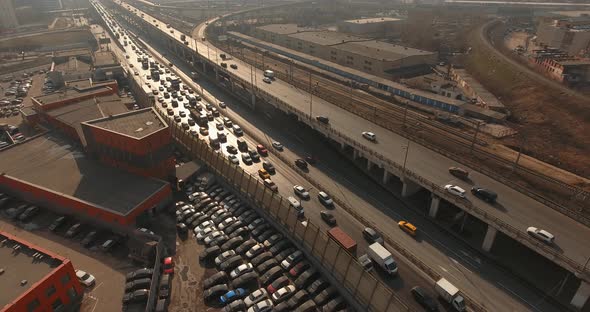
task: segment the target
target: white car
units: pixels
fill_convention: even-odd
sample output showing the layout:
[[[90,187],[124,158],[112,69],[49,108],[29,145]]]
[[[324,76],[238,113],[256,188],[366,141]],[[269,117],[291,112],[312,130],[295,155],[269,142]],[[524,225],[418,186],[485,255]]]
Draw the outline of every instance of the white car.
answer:
[[[194,231],[196,232],[200,232],[210,227],[215,226],[213,222],[209,220],[207,220],[200,224],[199,226],[195,227]]]
[[[207,246],[208,245],[217,238],[223,235],[224,235],[224,233],[220,231],[215,231],[210,234],[208,235],[210,236],[205,237],[204,242]]]
[[[269,84],[272,83],[272,79],[271,79],[268,77],[264,77],[263,80],[264,82]]]
[[[90,287],[94,285],[95,283],[95,277],[92,275],[84,271],[80,270],[75,270],[76,275],[80,283],[81,283],[87,287]]]
[[[285,300],[291,296],[292,295],[293,295],[296,290],[296,289],[294,285],[288,285],[276,291],[272,296],[273,301],[277,304]]]
[[[265,288],[261,288],[253,292],[246,298],[244,300],[246,307],[250,307],[259,302],[265,299],[268,299],[268,294],[266,289]]]
[[[202,241],[213,232],[218,231],[216,230],[218,229],[213,226],[211,226],[200,231],[196,231],[196,228],[195,231],[197,241]]]
[[[232,164],[237,165],[239,165],[239,160],[237,156],[232,154],[230,154],[229,153],[228,158]]]
[[[310,196],[309,192],[302,186],[298,185],[294,185],[293,188],[295,194],[301,198],[307,200],[309,200]]]
[[[537,227],[528,227],[527,229],[527,233],[532,236],[538,239],[543,241],[548,244],[552,244],[554,240],[554,235],[545,230],[536,228]]]
[[[246,256],[248,259],[252,259],[253,258],[264,251],[264,248],[262,244],[256,244],[246,252]]]
[[[281,151],[285,148],[283,146],[280,142],[276,141],[273,141],[272,144],[273,147],[278,150]]]
[[[334,205],[334,203],[330,196],[326,193],[322,191],[321,190],[318,194],[318,198],[321,203],[325,206],[330,207]]]
[[[362,136],[366,139],[373,142],[376,141],[376,136],[375,134],[371,132],[365,131],[366,132],[362,132]]]
[[[227,250],[215,258],[215,264],[218,266],[226,260],[235,255],[236,255],[236,252],[233,250]]]
[[[247,263],[245,264],[239,265],[238,267],[231,271],[230,275],[232,279],[234,279],[244,274],[253,270],[253,266],[251,263]]]
[[[261,301],[250,307],[247,311],[248,312],[253,312],[268,311],[272,311],[272,307],[274,306],[271,300],[269,299],[265,299],[267,300]]]
[[[218,225],[219,230],[223,230],[237,221],[239,220],[237,218],[232,216],[227,218],[221,223],[220,222],[219,227]]]
[[[465,190],[458,186],[449,184],[444,187],[447,192],[453,195],[463,198],[465,197]]]

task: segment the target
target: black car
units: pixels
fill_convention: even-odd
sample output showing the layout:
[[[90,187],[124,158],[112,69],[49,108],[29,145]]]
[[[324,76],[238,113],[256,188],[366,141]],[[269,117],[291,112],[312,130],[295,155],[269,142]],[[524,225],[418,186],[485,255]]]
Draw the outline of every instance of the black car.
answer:
[[[221,251],[232,250],[234,249],[244,242],[244,238],[238,236],[228,240],[228,241],[221,245]]]
[[[261,264],[269,259],[273,258],[273,254],[267,251],[266,251],[253,258],[250,262],[255,267]]]
[[[299,289],[305,288],[305,287],[313,282],[315,277],[319,274],[318,273],[315,269],[311,268],[301,274],[294,282],[295,286]]]
[[[315,296],[316,294],[330,286],[331,285],[322,278],[319,278],[309,285],[306,289],[310,296]]]
[[[261,234],[256,237],[256,240],[262,243],[263,242],[267,240],[270,237],[276,234],[277,232],[273,229],[271,228],[265,231]]]
[[[40,209],[36,206],[32,206],[28,208],[18,217],[19,221],[24,222],[28,220],[38,213]]]
[[[324,116],[316,116],[316,120],[320,122],[325,124],[329,124],[329,118]]]
[[[205,300],[211,300],[229,291],[228,285],[226,284],[219,284],[207,289],[203,292],[203,296]]]
[[[282,251],[274,257],[279,262],[281,262],[286,259],[289,255],[293,254],[296,250],[296,249],[292,247]],[[298,258],[297,262],[299,260]]]
[[[153,274],[153,270],[148,268],[143,268],[135,271],[131,272],[126,275],[126,280],[127,282],[132,281],[137,279],[151,277]]]
[[[338,311],[346,307],[346,303],[342,297],[340,296],[339,296],[331,300],[325,305],[322,308],[322,312],[329,312]]]
[[[200,261],[204,261],[217,257],[222,252],[220,247],[218,246],[212,246],[208,248],[207,248],[199,255],[199,259]]]
[[[237,237],[240,236],[246,238],[249,236],[249,230],[246,226],[242,226],[233,231],[229,236],[231,238]]]
[[[22,204],[15,208],[14,207],[12,213],[11,218],[13,219],[17,219],[29,206],[26,204]]]
[[[122,302],[125,304],[143,302],[147,301],[147,300],[149,296],[149,290],[147,289],[139,289],[132,292],[133,293],[128,293],[123,296]]]
[[[471,193],[475,196],[481,199],[490,203],[495,203],[498,196],[496,193],[488,189],[477,187],[472,187],[471,189]]]
[[[90,231],[83,239],[81,242],[81,245],[85,247],[89,247],[94,241],[95,240],[98,233],[97,231]]]
[[[223,230],[227,235],[231,235],[233,232],[239,228],[244,226],[244,225],[239,219],[232,224],[227,227]]]
[[[314,301],[312,300],[308,300],[304,302],[301,305],[295,309],[294,312],[309,312],[316,311],[316,305]]]
[[[421,305],[428,311],[438,311],[438,307],[436,302],[432,297],[428,295],[424,289],[419,286],[416,286],[411,289],[411,292],[415,300]]]
[[[364,238],[371,244],[377,242],[381,244],[383,244],[383,239],[379,233],[372,228],[368,227],[367,227],[363,229],[362,233]]]
[[[243,263],[243,261],[240,255],[235,255],[221,263],[219,266],[220,271],[223,271],[228,272]]]
[[[111,249],[121,241],[121,238],[117,236],[112,236],[101,244],[100,248],[103,252],[107,252]]]
[[[225,312],[229,312],[246,311],[246,306],[243,300],[241,299],[239,299],[231,303],[224,307],[223,311]]]
[[[278,242],[273,246],[269,249],[269,252],[274,255],[275,255],[286,249],[290,247],[291,245],[290,241],[286,239],[282,239],[282,240]]]
[[[66,222],[66,218],[65,216],[61,216],[57,218],[50,224],[49,229],[51,232],[55,231],[60,227]]]
[[[224,234],[221,235],[209,242],[208,247],[215,246],[220,246],[226,242],[230,239],[230,237]]]
[[[134,291],[138,289],[149,289],[151,284],[151,278],[144,278],[136,280],[126,283],[125,288],[125,293],[128,293]]]
[[[321,217],[323,221],[327,223],[328,225],[333,226],[337,224],[336,219],[329,211],[325,211],[325,210],[320,212]]]
[[[271,175],[276,173],[275,166],[274,168],[273,164],[267,161],[263,161],[262,166],[270,175],[271,173]]]
[[[186,224],[185,224],[181,222],[176,224],[176,228],[179,235],[187,235],[188,231],[188,226],[187,228]]]
[[[235,249],[236,253],[241,255],[246,253],[252,246],[256,245],[257,242],[253,239],[250,239],[243,242],[236,248]]]
[[[265,231],[269,229],[270,227],[271,226],[267,223],[265,223],[261,225],[256,227],[256,228],[251,231],[253,232],[251,232],[254,237],[256,237],[263,233]]]
[[[221,271],[214,274],[208,278],[203,281],[203,289],[207,289],[219,284],[225,283],[228,279],[228,274],[225,272]]]
[[[255,272],[248,272],[234,279],[231,284],[233,288],[237,288],[241,287],[250,282],[257,279],[259,275]]]
[[[75,236],[80,232],[82,228],[82,224],[80,223],[76,223],[69,228],[66,233],[65,236],[70,238]]]
[[[305,290],[298,290],[287,302],[287,303],[290,309],[294,309],[295,308],[301,303],[307,300],[308,300],[309,296],[308,292]]]
[[[274,267],[270,269],[259,278],[261,285],[265,286],[265,287],[277,278],[282,275],[282,269],[279,267]]]
[[[337,290],[334,287],[330,286],[322,291],[316,296],[312,299],[318,306],[322,306],[323,305],[338,294]]]
[[[306,161],[302,159],[296,159],[295,161],[295,165],[301,169],[307,169],[308,167],[308,165]]]
[[[257,266],[256,267],[256,271],[261,274],[263,274],[265,273],[271,268],[279,265],[279,262],[276,260],[272,258],[269,259],[265,261],[261,264]]]

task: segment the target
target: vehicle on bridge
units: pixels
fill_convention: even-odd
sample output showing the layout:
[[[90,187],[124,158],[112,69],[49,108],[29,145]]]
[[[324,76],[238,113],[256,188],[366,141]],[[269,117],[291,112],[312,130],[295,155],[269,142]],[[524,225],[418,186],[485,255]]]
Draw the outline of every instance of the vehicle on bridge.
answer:
[[[469,173],[467,170],[457,167],[451,167],[448,169],[451,174],[456,177],[463,180],[467,180],[469,177]]]
[[[341,246],[341,247],[347,251],[352,254],[356,254],[357,245],[356,241],[355,241],[339,227],[335,227],[329,230],[328,231],[328,236]]]
[[[435,290],[440,297],[446,302],[452,305],[455,310],[461,312],[466,310],[464,298],[460,294],[459,289],[442,277],[440,280],[436,282],[435,286]]]
[[[397,265],[392,255],[384,246],[379,243],[372,243],[368,248],[367,253],[372,260],[380,266],[384,270],[391,275],[396,275],[398,271]]]

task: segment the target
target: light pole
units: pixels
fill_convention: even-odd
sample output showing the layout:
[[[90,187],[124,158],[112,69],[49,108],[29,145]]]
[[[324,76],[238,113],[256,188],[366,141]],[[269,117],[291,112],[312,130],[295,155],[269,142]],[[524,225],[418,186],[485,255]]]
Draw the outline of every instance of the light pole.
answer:
[[[405,178],[406,172],[406,167],[407,159],[410,145],[410,141],[408,138],[407,145],[401,146],[406,150],[405,154],[403,166],[403,172]]]
[[[309,87],[310,101],[310,105],[309,114],[310,120],[312,119],[312,115],[313,101],[313,97],[312,80],[312,75],[310,70],[309,75]]]

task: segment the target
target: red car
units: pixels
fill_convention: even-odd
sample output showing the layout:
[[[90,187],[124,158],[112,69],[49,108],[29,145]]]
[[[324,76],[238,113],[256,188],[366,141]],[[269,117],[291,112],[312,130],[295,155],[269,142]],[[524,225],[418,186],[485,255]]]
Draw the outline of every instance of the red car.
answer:
[[[308,262],[304,261],[297,263],[293,268],[290,269],[289,273],[292,277],[296,277],[302,273],[304,271],[310,267],[310,265]]]
[[[257,144],[257,149],[258,153],[262,156],[268,156],[268,151],[264,146],[259,144],[258,146]]]
[[[173,257],[165,257],[163,261],[163,273],[166,274],[173,274],[174,272],[174,262],[172,258]]]

